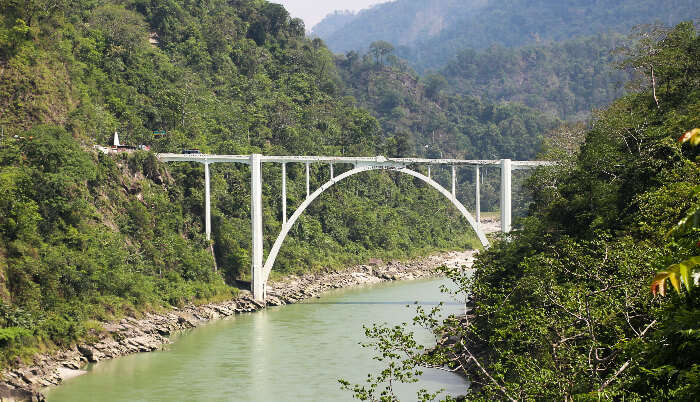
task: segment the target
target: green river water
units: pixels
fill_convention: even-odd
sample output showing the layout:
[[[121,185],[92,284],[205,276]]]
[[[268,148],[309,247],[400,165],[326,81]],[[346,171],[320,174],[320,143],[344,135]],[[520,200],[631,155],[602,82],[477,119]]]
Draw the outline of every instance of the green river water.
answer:
[[[344,378],[352,382],[361,382],[378,364],[371,359],[373,351],[361,347],[358,343],[364,341],[363,324],[387,322],[393,324],[411,320],[416,307],[405,307],[416,302],[430,308],[441,301],[446,302],[443,312],[452,313],[463,312],[463,305],[439,290],[439,285],[450,283],[445,278],[416,281],[387,283],[358,288],[335,291],[303,303],[267,309],[256,313],[240,315],[205,325],[178,335],[164,351],[134,355],[90,365],[87,374],[68,380],[62,386],[46,390],[48,402],[71,401],[337,401],[352,400],[350,393],[340,390],[337,378]],[[427,370],[420,382],[401,388],[402,400],[415,400],[415,389],[426,388],[433,391],[443,388],[450,394],[456,395],[465,393],[467,383],[456,375],[437,370]],[[432,337],[427,333],[419,331],[418,338],[429,344]]]

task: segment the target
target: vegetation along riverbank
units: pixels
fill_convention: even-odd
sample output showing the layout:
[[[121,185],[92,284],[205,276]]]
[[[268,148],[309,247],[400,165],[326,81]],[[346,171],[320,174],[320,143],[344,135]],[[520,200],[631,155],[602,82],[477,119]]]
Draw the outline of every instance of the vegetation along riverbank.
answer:
[[[477,401],[502,400],[623,400],[694,401],[700,394],[700,262],[698,247],[700,216],[700,66],[700,35],[692,22],[642,32],[640,42],[627,50],[626,64],[641,73],[638,89],[620,98],[598,114],[584,132],[584,142],[565,156],[557,146],[544,151],[558,153],[562,161],[555,169],[543,169],[535,173],[528,184],[535,201],[520,228],[479,254],[471,276],[457,270],[446,273],[456,281],[464,299],[470,295],[471,313],[464,318],[441,322],[433,319],[435,312],[420,310],[415,321],[448,339],[432,353],[424,355],[403,327],[374,326],[367,331],[378,355],[387,354],[386,369],[362,384],[345,384],[358,397],[373,400],[382,392],[393,393],[384,386],[389,379],[411,380],[420,367],[441,367],[461,372],[473,382],[465,398]]]

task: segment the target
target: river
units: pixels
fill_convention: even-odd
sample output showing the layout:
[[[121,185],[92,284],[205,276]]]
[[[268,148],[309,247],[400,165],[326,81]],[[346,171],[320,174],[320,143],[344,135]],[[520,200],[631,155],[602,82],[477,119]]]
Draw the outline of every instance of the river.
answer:
[[[340,390],[337,378],[344,378],[354,383],[363,381],[368,372],[376,370],[378,363],[372,360],[372,350],[359,346],[364,339],[363,324],[387,322],[393,324],[411,320],[416,309],[405,305],[417,302],[429,309],[441,301],[446,302],[443,311],[450,313],[463,313],[464,306],[439,290],[441,284],[449,285],[449,280],[438,278],[418,281],[393,282],[330,292],[319,298],[297,304],[272,308],[211,323],[178,335],[166,350],[129,356],[89,365],[87,374],[66,381],[63,385],[47,390],[45,394],[49,402],[72,401],[333,401],[353,400],[350,393]],[[457,375],[437,370],[426,370],[420,382],[403,387],[400,392],[402,399],[415,400],[415,391],[421,387],[433,391],[443,388],[451,395],[465,394],[467,383]],[[417,332],[417,338],[428,344],[433,337],[423,330]]]

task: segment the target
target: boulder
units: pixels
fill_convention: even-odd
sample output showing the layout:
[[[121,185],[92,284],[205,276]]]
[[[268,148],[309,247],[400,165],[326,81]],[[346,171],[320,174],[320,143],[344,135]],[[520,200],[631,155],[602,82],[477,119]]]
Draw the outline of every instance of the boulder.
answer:
[[[89,362],[95,363],[106,356],[101,352],[92,346],[85,344],[81,344],[77,346],[81,354],[87,358]]]
[[[178,324],[179,324],[184,328],[192,328],[196,327],[198,323],[197,321],[192,314],[186,313],[181,313],[177,315],[179,316],[178,320]]]

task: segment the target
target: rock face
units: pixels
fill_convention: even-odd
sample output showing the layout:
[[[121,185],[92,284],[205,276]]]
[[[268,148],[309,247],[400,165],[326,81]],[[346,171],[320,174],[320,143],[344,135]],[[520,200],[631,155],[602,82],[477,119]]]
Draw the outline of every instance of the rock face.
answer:
[[[45,401],[44,397],[41,393],[22,388],[15,388],[8,384],[0,384],[0,401],[4,402],[6,401],[10,402],[17,401],[33,401],[31,402]]]
[[[0,401],[43,401],[45,397],[38,391],[44,387],[57,385],[66,379],[86,372],[81,370],[88,362],[93,363],[135,353],[155,351],[170,343],[169,336],[175,332],[194,328],[206,322],[242,313],[254,312],[268,306],[276,306],[294,303],[308,298],[317,297],[322,293],[333,289],[372,284],[384,281],[417,279],[435,275],[437,267],[444,266],[453,267],[472,266],[474,251],[447,253],[408,262],[393,261],[385,263],[380,260],[373,260],[371,265],[362,265],[339,271],[328,270],[299,276],[290,276],[281,281],[268,284],[267,297],[264,303],[253,300],[249,291],[242,291],[238,298],[230,301],[176,309],[163,313],[146,313],[139,319],[128,317],[116,322],[102,323],[103,331],[93,334],[98,340],[78,344],[54,354],[36,354],[31,363],[0,371]]]

